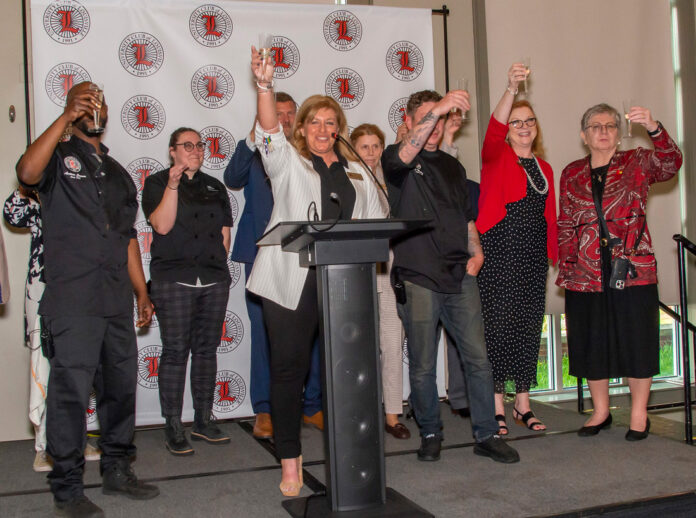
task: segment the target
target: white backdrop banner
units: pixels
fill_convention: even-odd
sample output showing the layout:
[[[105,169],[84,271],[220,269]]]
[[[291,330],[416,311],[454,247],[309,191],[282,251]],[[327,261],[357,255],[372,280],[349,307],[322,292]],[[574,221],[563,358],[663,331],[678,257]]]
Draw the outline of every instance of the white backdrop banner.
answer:
[[[249,134],[255,113],[255,91],[250,70],[250,45],[258,46],[259,33],[273,33],[276,90],[288,92],[299,102],[316,92],[334,97],[345,110],[351,128],[367,121],[379,125],[391,141],[402,119],[406,100],[412,92],[434,87],[431,10],[380,7],[257,3],[222,0],[206,4],[185,0],[59,1],[31,0],[34,116],[35,136],[44,131],[62,111],[68,89],[85,79],[103,84],[109,109],[109,122],[104,141],[114,157],[129,171],[140,193],[146,176],[168,166],[168,135],[181,125],[197,128],[206,144],[204,171],[220,179],[239,139]],[[250,340],[248,318],[244,301],[244,276],[240,264],[229,262],[232,279],[227,314],[218,351],[218,370],[213,412],[218,419],[252,415],[249,391]],[[162,347],[156,318],[150,328],[138,334],[139,360],[136,424],[162,423],[158,397],[158,362]],[[140,210],[136,226],[147,277],[152,231]],[[235,223],[245,201],[241,191],[229,191]],[[192,419],[192,401],[186,389],[184,419]],[[93,427],[96,417],[92,407],[88,417]],[[439,381],[441,395],[445,385]]]

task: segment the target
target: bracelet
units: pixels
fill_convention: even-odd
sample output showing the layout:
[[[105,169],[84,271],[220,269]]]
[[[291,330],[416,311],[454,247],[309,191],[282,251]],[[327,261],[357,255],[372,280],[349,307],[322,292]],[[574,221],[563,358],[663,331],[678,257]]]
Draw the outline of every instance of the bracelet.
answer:
[[[174,191],[178,190],[178,187],[174,188],[170,187],[168,183],[167,183],[166,187],[172,190],[176,190]]]
[[[274,88],[274,82],[272,79],[270,82],[265,84],[265,86],[263,85],[258,81],[256,81],[256,85],[260,90],[264,91],[268,91]]]
[[[517,86],[514,91],[510,89],[510,85],[508,85],[508,87],[506,89],[507,91],[513,95],[513,96],[518,94],[519,89]]]
[[[662,131],[663,127],[660,121],[657,121],[658,127],[653,131],[649,131],[647,132],[650,137],[654,137],[656,136]]]

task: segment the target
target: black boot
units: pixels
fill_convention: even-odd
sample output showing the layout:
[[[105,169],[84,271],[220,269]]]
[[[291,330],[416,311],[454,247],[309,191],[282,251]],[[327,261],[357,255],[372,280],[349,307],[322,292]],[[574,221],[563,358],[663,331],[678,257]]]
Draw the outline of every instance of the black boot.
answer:
[[[105,516],[103,510],[93,503],[87,497],[83,495],[68,501],[55,501],[55,510],[54,515],[72,518],[100,518]]]
[[[210,443],[217,444],[227,443],[230,442],[230,437],[221,430],[211,419],[211,411],[209,410],[195,410],[194,422],[191,433],[192,440],[204,440]]]
[[[135,500],[145,500],[153,498],[159,495],[159,490],[156,486],[138,481],[131,467],[129,461],[124,459],[113,463],[102,471],[102,492],[106,495],[122,495]]]
[[[186,438],[184,428],[179,416],[172,416],[170,417],[166,417],[165,432],[165,440],[166,448],[174,455],[178,455],[183,456],[188,455],[192,455],[194,451],[191,445]]]

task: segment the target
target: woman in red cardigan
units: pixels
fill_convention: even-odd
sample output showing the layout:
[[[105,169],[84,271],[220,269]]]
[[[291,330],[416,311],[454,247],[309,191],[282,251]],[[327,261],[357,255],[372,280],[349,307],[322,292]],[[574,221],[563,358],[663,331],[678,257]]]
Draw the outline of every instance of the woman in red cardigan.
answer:
[[[581,437],[595,435],[612,423],[609,407],[609,378],[627,377],[632,397],[631,420],[626,439],[630,441],[646,439],[651,425],[646,412],[652,376],[659,373],[659,308],[655,259],[645,217],[647,196],[651,183],[671,179],[681,167],[681,152],[659,122],[654,121],[648,108],[633,106],[628,115],[632,123],[644,126],[653,142],[655,151],[641,148],[617,152],[621,119],[614,107],[600,103],[586,111],[581,120],[581,138],[590,151],[589,155],[570,164],[563,171],[560,182],[560,203],[559,234],[560,270],[556,284],[565,288],[566,318],[571,375],[587,378],[595,411],[578,433]],[[612,264],[625,266],[625,275],[612,277]],[[598,215],[598,206],[601,210],[605,224]]]
[[[513,410],[514,421],[534,431],[543,431],[547,427],[530,411],[529,388],[536,385],[536,372],[544,312],[548,260],[557,261],[556,209],[552,168],[544,160],[541,134],[533,109],[527,101],[514,102],[519,82],[524,80],[526,72],[523,64],[516,63],[508,70],[508,85],[491,117],[482,149],[481,191],[479,201],[479,215],[476,222],[485,258],[479,277],[486,343],[494,379],[496,414],[501,435],[507,434],[503,396],[507,380],[514,380],[516,395]]]

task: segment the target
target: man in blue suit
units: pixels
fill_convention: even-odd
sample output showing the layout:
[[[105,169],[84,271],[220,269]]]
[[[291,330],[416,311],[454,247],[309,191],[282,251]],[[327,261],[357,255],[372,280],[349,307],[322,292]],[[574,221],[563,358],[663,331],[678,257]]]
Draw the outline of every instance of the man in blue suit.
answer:
[[[257,252],[256,242],[263,234],[269,221],[273,205],[272,191],[259,154],[254,143],[254,132],[253,127],[250,135],[239,143],[224,173],[224,183],[231,189],[244,189],[245,205],[238,226],[231,257],[233,261],[244,263],[246,278],[251,271]],[[270,370],[269,347],[260,300],[257,296],[246,290],[246,303],[251,326],[251,357],[250,394],[253,410],[256,415],[253,433],[256,438],[272,438],[273,432],[270,411]],[[321,395],[320,363],[318,342],[314,344],[310,371],[305,385],[303,421],[323,430],[323,417]],[[292,96],[279,91],[276,95],[276,110],[286,138],[292,143],[292,132],[297,106]]]

